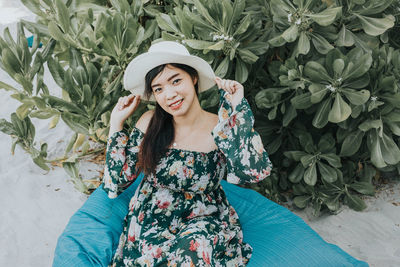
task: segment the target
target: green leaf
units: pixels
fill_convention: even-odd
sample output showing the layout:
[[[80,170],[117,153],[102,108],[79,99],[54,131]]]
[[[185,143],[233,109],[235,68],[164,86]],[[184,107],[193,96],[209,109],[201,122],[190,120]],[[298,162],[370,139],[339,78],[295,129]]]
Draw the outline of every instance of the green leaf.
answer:
[[[315,156],[310,154],[307,154],[303,156],[300,159],[300,160],[304,167],[308,167],[312,165],[310,164],[314,164],[313,160],[315,159]]]
[[[305,170],[302,164],[300,163],[298,163],[294,170],[289,174],[288,179],[293,183],[299,183],[303,178]]]
[[[178,33],[180,32],[178,28],[176,26],[172,21],[170,16],[166,14],[162,13],[159,13],[156,17],[157,22],[159,27],[164,30],[167,31],[171,32]]]
[[[92,95],[90,86],[87,84],[86,83],[83,87],[83,93],[82,98],[83,96],[82,102],[85,103],[86,106],[90,108],[92,104],[92,97],[93,97]]]
[[[336,141],[330,133],[325,133],[320,139],[318,143],[318,150],[323,153],[330,153],[334,149]]]
[[[251,64],[255,63],[258,59],[259,57],[249,50],[247,49],[238,49],[238,53],[242,60],[247,63]]]
[[[223,0],[222,2],[221,0],[222,16],[222,24],[225,26],[227,26],[234,22],[237,17],[232,17],[233,11],[232,2],[229,0]]]
[[[56,22],[50,21],[48,25],[48,30],[50,35],[56,40],[60,42],[66,42],[64,35],[59,28],[55,23]]]
[[[215,21],[210,15],[208,11],[202,4],[199,0],[192,0],[199,13],[208,21],[208,23],[214,26],[216,24]]]
[[[378,168],[382,168],[387,166],[387,165],[384,160],[382,155],[382,151],[378,136],[377,131],[372,131],[371,134],[372,144],[371,149],[371,160],[372,164]]]
[[[308,155],[308,154],[302,151],[287,151],[285,152],[284,153],[284,154],[287,158],[292,159],[296,161],[300,161],[301,157]]]
[[[345,64],[344,60],[339,58],[340,59],[335,59],[333,63],[333,68],[335,75],[340,76],[342,73],[345,66]]]
[[[349,185],[350,188],[362,194],[374,196],[375,194],[375,189],[373,185],[371,183],[367,182],[359,182],[357,181]]]
[[[355,79],[356,80],[345,80],[342,85],[342,86],[340,87],[345,88],[362,89],[367,87],[369,85],[370,81],[370,77],[368,73],[368,72],[366,73],[360,77]]]
[[[312,104],[310,99],[311,93],[309,92],[301,94],[300,94],[290,99],[291,104],[297,109],[305,109],[311,106]]]
[[[317,163],[318,165],[320,174],[322,179],[329,183],[332,183],[336,181],[337,179],[337,174],[335,169],[319,161]]]
[[[296,196],[293,200],[294,204],[299,208],[302,209],[306,207],[309,202],[311,198],[312,197],[308,195],[304,195],[302,196]]]
[[[20,73],[22,68],[21,64],[19,60],[10,49],[6,48],[2,48],[4,49],[1,52],[2,59],[2,63],[9,75],[16,80],[16,73]]]
[[[361,123],[358,127],[361,131],[366,132],[370,130],[371,129],[375,129],[382,128],[383,126],[382,120],[366,120],[365,122]]]
[[[63,162],[63,167],[64,169],[70,177],[75,178],[79,178],[79,172],[77,166],[76,168],[76,163],[72,162]]]
[[[89,123],[87,119],[85,117],[66,112],[61,113],[61,117],[63,120],[73,131],[87,135],[89,135]]]
[[[55,4],[58,20],[60,23],[65,33],[69,32],[70,24],[69,11],[67,7],[62,0],[55,0]]]
[[[278,106],[274,106],[270,111],[268,114],[268,118],[269,120],[273,120],[275,119],[277,114],[277,110]]]
[[[215,31],[216,31],[216,29],[213,24],[211,24],[208,22],[202,19],[202,17],[193,13],[188,10],[190,9],[184,9],[185,15],[185,19],[187,20],[194,25],[202,28],[212,32]]]
[[[247,80],[248,76],[249,73],[247,68],[245,64],[242,60],[238,59],[237,58],[236,63],[235,80],[239,82],[239,83],[243,83]]]
[[[353,35],[350,31],[346,29],[345,25],[344,23],[338,35],[338,37],[336,41],[336,45],[340,47],[345,46],[343,47],[348,47],[353,46],[355,42],[353,36]]]
[[[367,102],[370,96],[370,91],[368,90],[360,90],[360,91],[348,88],[342,88],[341,92],[342,92],[351,103],[355,105],[361,105]]]
[[[394,26],[395,18],[391,15],[389,15],[383,18],[374,18],[360,15],[356,13],[352,13],[358,17],[361,23],[363,28],[366,33],[373,36],[377,36],[384,33],[387,30],[393,27]]]
[[[318,34],[314,33],[315,34],[311,34],[312,36],[311,40],[317,51],[322,54],[326,54],[334,48],[325,38]]]
[[[16,113],[18,117],[22,120],[26,117],[27,117],[30,111],[30,109],[35,105],[32,103],[26,103],[21,105],[16,109]]]
[[[304,179],[305,183],[311,186],[314,186],[316,183],[317,179],[317,175],[316,166],[315,162],[310,166],[306,168],[304,175]]]
[[[319,63],[314,61],[309,61],[305,66],[304,70],[304,74],[312,79],[313,82],[331,82],[332,80],[331,78],[324,67]]]
[[[49,171],[50,169],[47,165],[45,161],[42,156],[37,156],[39,157],[36,157],[32,159],[35,164],[44,170]]]
[[[359,149],[361,145],[363,137],[364,137],[364,132],[359,130],[356,130],[348,135],[344,140],[342,144],[340,155],[343,156],[351,156],[355,154]]]
[[[393,165],[397,164],[400,160],[400,150],[397,145],[394,141],[392,137],[384,133],[381,139],[380,140],[382,152],[382,155],[385,162],[390,165]]]
[[[285,113],[283,117],[282,123],[283,127],[287,127],[292,120],[297,117],[297,113],[296,110],[293,105],[289,105],[289,107]]]
[[[52,120],[51,120],[49,124],[48,129],[52,129],[55,128],[59,121],[60,117],[60,115],[58,114],[54,116]]]
[[[64,156],[66,156],[71,150],[77,139],[78,135],[79,134],[75,132],[70,139],[70,140],[66,148],[64,154],[65,152]]]
[[[16,113],[12,113],[11,116],[11,121],[13,125],[14,130],[17,136],[20,137],[25,137],[27,134],[27,127],[25,123],[20,119],[18,117]]]
[[[313,119],[312,124],[315,127],[319,129],[323,128],[328,122],[329,113],[331,108],[331,98],[326,99],[326,100],[319,104],[318,110],[316,112]]]
[[[392,132],[394,134],[398,136],[400,136],[400,123],[398,122],[387,122],[386,124],[388,125]]]
[[[294,24],[292,25],[281,34],[282,38],[288,42],[292,42],[296,40],[299,34],[297,25]]]
[[[55,82],[62,88],[64,88],[64,77],[65,73],[64,70],[58,61],[57,61],[51,57],[48,58],[47,64],[51,74]]]
[[[47,110],[39,110],[33,111],[30,113],[30,117],[32,118],[47,119],[48,119],[57,114],[59,114],[58,113],[50,109],[45,109]]]
[[[249,14],[247,14],[241,21],[238,27],[234,33],[233,35],[234,37],[241,34],[245,33],[249,26],[251,22],[251,15]]]
[[[226,74],[228,70],[229,66],[229,58],[227,57],[225,57],[221,62],[215,71],[215,75],[218,77],[225,77]]]
[[[345,120],[349,117],[351,113],[351,109],[349,105],[344,101],[339,93],[337,93],[331,111],[329,112],[328,119],[330,122],[337,123],[341,122]]]
[[[325,153],[327,154],[322,154],[320,155],[321,159],[323,159],[327,161],[331,166],[338,168],[342,167],[342,165],[340,161],[340,157],[333,153]]]
[[[308,53],[310,49],[310,41],[306,33],[305,32],[301,32],[300,35],[297,47],[298,53],[298,54],[302,54],[304,55],[308,54]]]
[[[346,191],[345,201],[346,201],[348,206],[353,209],[357,211],[361,211],[365,209],[367,207],[364,201],[357,196],[355,195],[353,195]]]
[[[311,93],[311,97],[310,99],[312,103],[319,103],[324,97],[328,91],[327,87],[321,84],[316,83],[312,83],[308,88]]]
[[[224,40],[222,40],[218,42],[208,47],[207,46],[207,50],[214,50],[218,51],[223,49],[225,44]]]
[[[354,62],[349,62],[345,69],[343,73],[343,78],[346,80],[354,79],[358,78],[362,76],[369,70],[371,66],[373,61],[372,57],[370,53],[361,56],[360,58],[356,59],[357,61],[353,63]]]
[[[286,42],[286,40],[280,35],[274,37],[270,39],[269,39],[268,43],[272,46],[274,47],[278,47],[283,46]]]
[[[312,19],[317,23],[322,26],[327,26],[333,23],[333,22],[337,16],[341,14],[342,8],[343,7],[337,7],[333,8],[330,8],[326,9],[319,13],[315,14],[305,14]]]
[[[123,13],[128,12],[130,12],[130,8],[129,3],[125,0],[111,0],[111,2],[114,8],[115,7],[119,12]]]
[[[16,133],[14,129],[13,124],[4,119],[0,119],[0,131],[1,131],[6,134],[9,135],[16,135]]]
[[[202,50],[207,49],[217,43],[207,41],[197,40],[189,39],[184,42],[190,47],[194,49]]]
[[[233,4],[233,8],[232,19],[239,18],[240,16],[243,12],[246,6],[246,1],[244,0],[235,0]]]

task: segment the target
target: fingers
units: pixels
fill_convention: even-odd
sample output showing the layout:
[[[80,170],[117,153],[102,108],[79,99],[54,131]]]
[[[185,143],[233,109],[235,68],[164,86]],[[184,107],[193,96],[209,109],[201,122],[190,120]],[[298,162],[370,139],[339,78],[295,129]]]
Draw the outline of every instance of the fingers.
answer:
[[[138,98],[140,96],[138,96],[131,94],[130,95],[122,97],[120,97],[117,104],[119,109],[120,110],[121,110],[130,105],[132,101],[133,100]],[[135,107],[136,105],[136,104],[134,105]],[[135,102],[137,103],[137,101]]]
[[[217,83],[218,88],[222,88],[221,85],[221,81],[222,79],[218,77],[216,77],[215,79],[216,85]]]
[[[220,88],[230,93],[230,94],[234,94],[239,87],[240,84],[236,81],[232,80],[222,79],[216,76],[215,81],[217,84],[218,88]]]
[[[135,111],[137,107],[140,102],[140,95],[138,95],[135,97],[134,98],[132,102],[129,106],[129,109],[130,113],[134,111],[134,109]]]

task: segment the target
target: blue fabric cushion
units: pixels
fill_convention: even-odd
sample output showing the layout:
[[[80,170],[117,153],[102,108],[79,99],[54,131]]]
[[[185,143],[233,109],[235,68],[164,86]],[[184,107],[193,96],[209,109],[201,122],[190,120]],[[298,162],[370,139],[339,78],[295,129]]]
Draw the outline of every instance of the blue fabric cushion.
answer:
[[[249,267],[272,266],[368,266],[366,262],[359,261],[348,254],[335,245],[327,243],[300,218],[285,208],[269,200],[253,190],[247,189],[222,181],[222,185],[229,201],[238,213],[243,228],[244,240],[253,247],[253,254],[248,265]],[[142,175],[116,199],[109,199],[101,186],[95,190],[86,202],[71,218],[63,233],[59,238],[55,251],[53,267],[66,266],[108,266],[117,247],[123,226],[123,219],[127,213],[130,200],[143,177]]]

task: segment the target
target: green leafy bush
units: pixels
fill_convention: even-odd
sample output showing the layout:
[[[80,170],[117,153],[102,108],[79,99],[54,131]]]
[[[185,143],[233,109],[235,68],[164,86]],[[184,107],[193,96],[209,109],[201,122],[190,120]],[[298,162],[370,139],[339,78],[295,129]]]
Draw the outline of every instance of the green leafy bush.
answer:
[[[6,29],[0,41],[0,67],[21,86],[17,89],[1,81],[0,87],[13,92],[11,96],[21,102],[10,122],[1,119],[0,130],[13,137],[13,147],[18,144],[31,154],[34,162],[46,170],[52,160],[47,158],[47,144],[34,148],[34,127],[29,118],[52,119],[49,127],[55,127],[60,118],[75,132],[61,161],[68,174],[73,177],[79,190],[87,192],[90,187],[81,180],[76,164],[83,155],[100,151],[90,148],[88,137],[104,146],[108,129],[110,110],[120,96],[126,94],[121,83],[124,71],[130,60],[147,49],[153,40],[161,39],[181,42],[193,53],[208,61],[218,76],[237,80],[245,85],[245,96],[252,106],[256,119],[255,129],[259,132],[275,166],[271,179],[249,186],[276,201],[284,201],[288,195],[299,209],[312,204],[316,215],[325,209],[334,213],[339,210],[341,201],[357,211],[367,207],[359,194],[374,195],[374,181],[383,173],[392,172],[400,174],[400,97],[399,2],[390,0],[220,0],[166,0],[162,1],[94,0],[89,1],[71,0],[22,0],[24,4],[37,15],[37,23],[20,21],[16,42]],[[200,95],[201,107],[216,112],[218,97],[217,90],[210,90]],[[51,95],[43,79],[46,67],[62,91],[62,98]],[[144,111],[154,107],[144,101],[125,127],[130,127]],[[35,42],[32,48],[28,48],[24,30],[33,32]],[[39,42],[44,43],[44,49],[39,49]]]

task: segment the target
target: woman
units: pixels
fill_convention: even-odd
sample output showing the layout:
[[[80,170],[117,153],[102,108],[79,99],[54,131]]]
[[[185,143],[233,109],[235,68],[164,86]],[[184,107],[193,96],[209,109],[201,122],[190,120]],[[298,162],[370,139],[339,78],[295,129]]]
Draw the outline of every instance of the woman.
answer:
[[[228,201],[220,184],[221,179],[226,176],[227,182],[234,183],[258,182],[270,175],[271,163],[263,147],[260,136],[253,128],[254,118],[240,83],[215,77],[210,65],[200,58],[189,54],[185,47],[177,43],[167,41],[153,44],[147,52],[137,57],[129,64],[124,77],[124,86],[133,93],[129,96],[120,98],[111,115],[104,176],[104,189],[110,198],[115,198],[136,179],[140,173],[144,171],[145,176],[130,202],[119,244],[113,259],[112,266],[245,266],[251,257],[252,249],[250,245],[243,242],[243,235],[238,216]],[[202,109],[198,99],[198,93],[211,87],[216,83],[219,88],[220,104],[217,116]],[[136,109],[142,97],[156,102],[156,110],[147,112],[139,119],[129,136],[123,129],[124,122]]]

